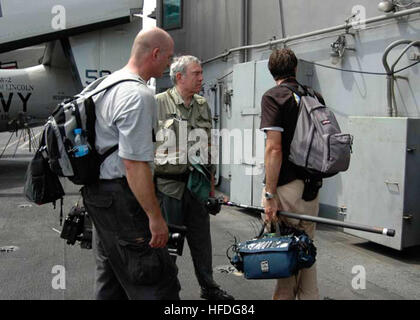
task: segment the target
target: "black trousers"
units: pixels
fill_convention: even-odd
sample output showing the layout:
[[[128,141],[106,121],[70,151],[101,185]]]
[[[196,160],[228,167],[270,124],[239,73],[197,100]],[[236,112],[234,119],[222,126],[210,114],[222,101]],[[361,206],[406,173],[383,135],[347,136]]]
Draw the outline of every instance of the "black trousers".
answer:
[[[179,300],[180,285],[177,276],[178,270],[171,258],[166,248],[153,249],[148,244],[151,237],[148,218],[128,186],[126,179],[115,179],[113,180],[102,180],[93,185],[83,187],[82,192],[85,207],[93,222],[95,228],[93,246],[96,262],[96,270],[95,293],[96,299],[105,300],[111,299],[166,300]]]
[[[210,227],[210,219],[209,214],[200,201],[187,189],[186,189],[181,200],[170,197],[158,191],[158,196],[162,212],[167,222],[171,224],[188,227],[186,237],[190,250],[193,262],[196,277],[201,287],[210,288],[219,287],[213,279],[212,258],[212,249]]]

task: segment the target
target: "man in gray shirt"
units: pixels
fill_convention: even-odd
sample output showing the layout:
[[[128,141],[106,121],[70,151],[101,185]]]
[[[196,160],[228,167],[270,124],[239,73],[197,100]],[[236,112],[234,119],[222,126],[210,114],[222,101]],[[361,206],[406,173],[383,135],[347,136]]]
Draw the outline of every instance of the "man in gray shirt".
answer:
[[[122,79],[129,80],[118,84],[95,97],[96,113],[96,140],[95,147],[101,155],[118,144],[118,150],[108,156],[102,164],[98,183],[84,187],[82,191],[85,206],[95,225],[94,242],[96,265],[96,274],[95,293],[97,299],[179,299],[180,286],[177,277],[178,271],[165,246],[168,240],[168,228],[162,216],[156,196],[152,176],[151,164],[154,158],[153,126],[156,121],[156,105],[152,91],[148,89],[146,82],[152,77],[161,77],[164,71],[169,65],[173,54],[174,42],[168,33],[158,28],[139,32],[134,42],[130,59],[125,67],[109,76],[99,84],[98,88]]]

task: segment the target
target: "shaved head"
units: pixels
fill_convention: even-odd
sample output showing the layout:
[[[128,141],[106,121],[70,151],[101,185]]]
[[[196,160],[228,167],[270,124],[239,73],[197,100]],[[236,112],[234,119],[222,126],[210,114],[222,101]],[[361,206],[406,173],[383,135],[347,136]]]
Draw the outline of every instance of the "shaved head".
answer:
[[[156,27],[154,28],[140,31],[136,37],[134,41],[133,46],[131,52],[131,57],[139,60],[146,54],[151,52],[154,48],[158,48],[162,51],[166,50],[172,45],[173,47],[173,41],[171,37],[167,32],[162,29]]]
[[[139,74],[143,79],[147,81],[152,77],[158,78],[162,76],[166,68],[170,66],[174,51],[174,41],[168,33],[162,29],[155,27],[154,28],[140,31],[136,37],[133,44],[130,58],[126,66],[132,73]]]

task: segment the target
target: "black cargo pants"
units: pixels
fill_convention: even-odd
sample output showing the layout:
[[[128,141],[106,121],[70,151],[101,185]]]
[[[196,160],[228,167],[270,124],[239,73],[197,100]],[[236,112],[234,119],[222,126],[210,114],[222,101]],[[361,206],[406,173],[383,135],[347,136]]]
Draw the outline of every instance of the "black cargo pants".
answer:
[[[200,286],[204,288],[213,288],[218,286],[213,279],[212,258],[212,249],[210,227],[210,220],[209,213],[201,202],[187,189],[186,189],[181,200],[168,196],[158,191],[158,196],[160,203],[162,213],[168,223],[181,226],[187,226],[186,238],[189,246],[193,262],[195,273]]]
[[[148,218],[131,191],[125,178],[110,180],[102,180],[95,184],[83,187],[82,192],[85,207],[93,222],[95,228],[93,246],[96,262],[95,297],[100,300],[119,299],[155,300],[160,299],[179,300],[180,285],[177,276],[178,270],[171,258],[166,248],[153,249],[148,244],[151,237]]]

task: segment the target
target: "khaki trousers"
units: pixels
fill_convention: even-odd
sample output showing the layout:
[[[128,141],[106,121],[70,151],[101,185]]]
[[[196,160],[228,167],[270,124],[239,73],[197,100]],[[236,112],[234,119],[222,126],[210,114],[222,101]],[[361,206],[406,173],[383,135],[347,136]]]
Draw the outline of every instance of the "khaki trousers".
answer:
[[[300,270],[297,275],[287,278],[282,278],[277,280],[273,297],[274,300],[318,300],[319,296],[316,271],[316,263],[310,268],[305,268]],[[319,196],[315,199],[311,201],[304,201],[302,198],[304,184],[302,180],[295,180],[287,184],[277,188],[278,200],[282,211],[313,216],[317,216],[319,209]],[[283,217],[279,218],[289,225],[299,229],[303,229],[312,240],[314,237],[316,223]],[[265,206],[264,187],[262,198],[262,206]],[[264,213],[262,217],[264,220]]]

